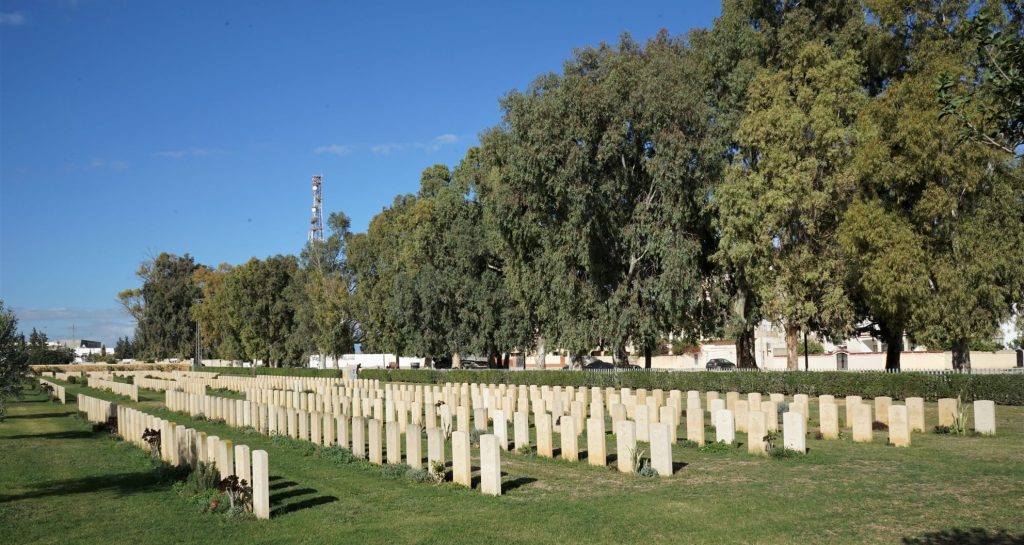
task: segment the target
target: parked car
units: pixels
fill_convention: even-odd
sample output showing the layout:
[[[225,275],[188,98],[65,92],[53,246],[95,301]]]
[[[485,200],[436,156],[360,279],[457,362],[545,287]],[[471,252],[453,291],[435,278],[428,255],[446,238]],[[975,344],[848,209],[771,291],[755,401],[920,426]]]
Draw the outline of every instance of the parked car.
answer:
[[[715,358],[708,361],[706,365],[706,370],[732,370],[736,368],[736,365],[732,362],[723,358]]]

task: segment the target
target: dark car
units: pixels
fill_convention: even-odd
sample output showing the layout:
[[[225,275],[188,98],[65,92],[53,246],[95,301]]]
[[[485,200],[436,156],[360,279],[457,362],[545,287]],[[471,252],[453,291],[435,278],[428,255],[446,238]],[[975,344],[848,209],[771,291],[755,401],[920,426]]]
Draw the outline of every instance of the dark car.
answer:
[[[708,361],[706,365],[706,370],[732,370],[736,368],[736,365],[732,362],[723,358],[715,358]]]

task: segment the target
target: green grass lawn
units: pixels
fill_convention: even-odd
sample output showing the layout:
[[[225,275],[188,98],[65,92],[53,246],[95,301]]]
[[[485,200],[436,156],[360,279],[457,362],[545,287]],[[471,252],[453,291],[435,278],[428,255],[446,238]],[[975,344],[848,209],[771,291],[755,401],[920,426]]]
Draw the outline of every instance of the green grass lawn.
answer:
[[[510,454],[502,456],[505,496],[495,498],[448,484],[439,486],[383,476],[380,469],[364,463],[338,464],[309,454],[311,449],[162,410],[163,394],[142,389],[139,404],[109,393],[68,384],[68,400],[80,392],[134,406],[195,428],[270,452],[272,520],[248,521],[203,514],[171,490],[172,481],[140,450],[92,431],[90,424],[73,416],[74,406],[51,403],[34,394],[10,406],[9,417],[0,427],[0,526],[4,543],[475,543],[743,543],[756,544],[825,543],[1024,544],[1024,407],[997,407],[999,435],[989,438],[915,434],[909,450],[885,446],[883,431],[872,444],[808,439],[809,455],[777,460],[747,454],[744,449],[712,454],[677,446],[673,459],[686,465],[671,478],[642,478],[586,465]],[[929,422],[935,422],[935,404],[927,405]],[[615,451],[609,435],[609,454]]]

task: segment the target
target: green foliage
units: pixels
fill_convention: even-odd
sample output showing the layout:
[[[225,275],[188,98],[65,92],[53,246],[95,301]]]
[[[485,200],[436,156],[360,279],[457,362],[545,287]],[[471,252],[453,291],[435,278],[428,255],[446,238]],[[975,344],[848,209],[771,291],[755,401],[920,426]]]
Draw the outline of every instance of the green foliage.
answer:
[[[735,445],[731,445],[724,442],[709,442],[697,449],[702,453],[721,453],[733,451],[737,448]]]
[[[219,472],[213,463],[199,462],[195,468],[190,472],[185,480],[175,484],[176,491],[180,494],[189,497],[198,496],[217,491],[217,486],[220,480]]]
[[[336,445],[332,445],[328,447],[319,446],[316,450],[314,457],[338,464],[350,464],[358,460],[349,449]]]
[[[117,295],[125,309],[137,320],[135,337],[140,354],[157,359],[176,357],[185,358],[194,353],[195,338],[194,333],[195,325],[191,315],[191,308],[195,300],[201,296],[201,291],[194,282],[193,275],[198,266],[192,257],[187,254],[180,256],[162,252],[155,258],[142,264],[136,274],[142,282],[142,288],[124,290]]]
[[[803,342],[799,342],[799,354],[801,355],[808,354],[812,355],[819,354],[825,354],[825,349],[821,342],[813,339],[808,339],[807,343],[806,350]]]
[[[705,75],[698,58],[684,41],[663,33],[643,45],[624,35],[617,45],[581,48],[560,73],[540,76],[524,92],[512,91],[502,99],[503,123],[482,136],[480,155],[488,176],[480,188],[487,229],[492,229],[506,258],[504,266],[510,292],[544,342],[580,355],[598,346],[609,347],[622,359],[627,343],[650,351],[668,331],[685,331],[693,337],[714,321],[700,319],[709,313],[703,277],[714,244],[706,200],[718,170],[717,149],[710,148],[711,114],[706,110]]]
[[[4,302],[0,299],[0,421],[3,420],[6,410],[7,400],[11,398],[19,399],[21,395],[21,389],[27,378],[28,370],[28,359],[24,349],[24,338],[17,334],[17,318],[12,310],[4,306]]]
[[[405,476],[411,468],[405,464],[383,464],[380,471],[382,476],[388,478],[396,478],[405,477]]]
[[[817,395],[828,394],[837,396],[858,395],[868,398],[886,396],[901,400],[910,397],[922,397],[928,400],[955,397],[962,392],[965,401],[987,399],[1002,405],[1024,405],[1024,375],[983,375],[961,374],[934,375],[910,372],[898,373],[855,373],[834,371],[812,372],[705,372],[627,371],[613,373],[536,371],[507,371],[493,370],[471,371],[391,370],[367,369],[360,371],[360,379],[379,379],[384,382],[433,383],[466,382],[488,384],[525,384],[596,387],[620,387],[672,390],[727,391]]]
[[[756,290],[766,316],[785,324],[790,351],[789,368],[796,367],[796,331],[807,327],[826,332],[845,333],[853,321],[853,310],[843,280],[844,260],[836,240],[840,221],[854,182],[847,169],[858,137],[853,125],[858,111],[866,100],[860,79],[863,70],[855,54],[837,52],[822,42],[808,42],[797,49],[789,67],[760,73],[751,83],[746,115],[740,123],[737,134],[740,152],[716,193],[721,237],[720,262],[741,268]]]
[[[1017,9],[1001,10],[997,1],[982,7],[963,27],[961,36],[968,42],[974,42],[976,50],[977,77],[963,82],[944,72],[934,79],[942,109],[941,117],[953,116],[961,127],[960,141],[975,140],[1006,154],[1019,156],[1024,145],[1024,13],[1018,4]]]
[[[477,199],[479,178],[483,176],[476,151],[472,149],[454,173],[439,164],[423,171],[419,194],[398,196],[392,205],[373,218],[366,234],[352,237],[345,256],[357,290],[352,303],[362,331],[364,346],[374,351],[430,356],[464,353],[482,354],[496,358],[499,353],[530,342],[530,335],[517,306],[508,297],[503,263],[494,250],[483,225],[484,208]]]

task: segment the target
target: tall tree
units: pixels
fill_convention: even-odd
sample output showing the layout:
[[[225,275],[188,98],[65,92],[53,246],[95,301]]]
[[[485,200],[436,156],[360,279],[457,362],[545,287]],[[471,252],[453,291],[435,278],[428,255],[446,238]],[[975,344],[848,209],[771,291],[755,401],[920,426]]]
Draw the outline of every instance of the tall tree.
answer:
[[[296,346],[293,336],[295,327],[294,310],[286,294],[298,269],[297,259],[293,256],[276,255],[262,260],[252,258],[246,263],[234,268],[224,283],[224,289],[227,300],[228,315],[231,326],[237,333],[246,357],[254,361],[263,360],[268,366],[301,365],[303,354],[301,347]]]
[[[215,269],[204,266],[197,267],[193,275],[195,284],[201,291],[201,299],[191,309],[192,318],[198,322],[200,327],[200,337],[204,356],[210,358],[220,358],[234,360],[243,359],[245,355],[239,335],[230,318],[230,306],[225,285],[234,268],[225,262]]]
[[[201,290],[196,286],[193,276],[197,266],[193,258],[187,254],[180,256],[162,252],[155,258],[142,264],[136,274],[142,281],[142,288],[121,291],[118,296],[123,305],[137,321],[135,338],[141,353],[148,357],[158,359],[173,357],[185,358],[191,356],[195,350],[194,321],[191,315],[191,307],[201,295]]]
[[[903,331],[931,347],[952,347],[954,367],[970,368],[970,342],[990,339],[1000,323],[1009,317],[1022,292],[1019,270],[1024,264],[1024,220],[1020,165],[1001,152],[960,136],[956,120],[944,114],[934,92],[934,80],[945,74],[964,78],[975,71],[976,56],[956,29],[967,21],[968,3],[951,1],[928,6],[896,1],[872,2],[880,27],[898,37],[906,49],[906,61],[880,94],[862,111],[858,126],[863,138],[854,163],[858,192],[843,221],[842,235],[854,292],[888,344],[887,367],[898,368]]]
[[[746,117],[741,121],[737,135],[741,151],[716,194],[720,214],[721,238],[720,260],[742,269],[755,287],[767,315],[781,322],[786,332],[788,368],[797,368],[799,331],[811,328],[838,333],[845,331],[852,320],[852,309],[842,283],[843,262],[836,239],[839,222],[853,186],[848,166],[856,136],[852,126],[857,112],[866,99],[861,83],[861,69],[854,54],[841,54],[822,42],[809,42],[796,51],[790,66],[762,72],[751,83]]]
[[[708,119],[699,63],[684,41],[661,34],[644,46],[625,35],[616,48],[606,45],[580,50],[559,75],[541,76],[524,93],[512,92],[503,99],[504,124],[484,135],[481,143],[492,174],[480,194],[484,204],[496,211],[490,217],[508,249],[506,268],[513,295],[526,307],[540,337],[579,355],[597,346],[609,346],[622,358],[629,344],[649,354],[668,331],[680,331],[691,338],[699,335],[707,299],[703,280],[708,268],[704,251],[710,232],[704,202],[715,164],[705,164]]]
[[[793,54],[810,38],[817,38],[833,45],[839,51],[856,51],[860,57],[866,88],[879,88],[885,72],[897,63],[888,35],[865,25],[859,2],[842,0],[793,2],[782,0],[723,0],[721,13],[710,29],[693,31],[691,39],[700,58],[712,107],[710,127],[716,140],[717,153],[708,155],[707,160],[717,159],[722,164],[730,164],[741,149],[738,129],[747,112],[750,84],[761,71],[779,69],[792,64]],[[736,338],[738,367],[756,367],[754,348],[755,329],[764,317],[760,296],[743,262],[720,261],[710,279],[710,296],[716,299],[712,307],[720,309],[719,320],[726,335]],[[713,187],[710,210],[715,215],[730,213],[717,207]],[[715,253],[719,241],[715,240],[708,252]]]
[[[323,241],[309,241],[300,256],[300,270],[296,278],[297,284],[294,292],[298,329],[311,340],[310,351],[329,356],[336,356],[353,351],[355,342],[355,323],[352,316],[350,275],[345,258],[345,250],[351,234],[349,230],[350,219],[341,212],[331,213],[328,219],[329,236]]]
[[[974,43],[977,52],[975,65],[970,74],[957,74],[957,79],[948,73],[939,74],[936,78],[940,101],[943,107],[942,117],[955,116],[961,129],[961,139],[980,142],[1000,152],[1019,157],[1024,155],[1024,5],[1018,0],[983,2],[972,17],[960,26],[960,39],[967,44]]]

